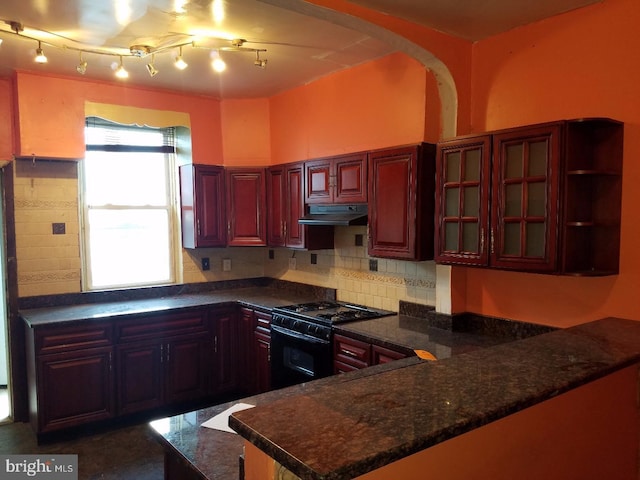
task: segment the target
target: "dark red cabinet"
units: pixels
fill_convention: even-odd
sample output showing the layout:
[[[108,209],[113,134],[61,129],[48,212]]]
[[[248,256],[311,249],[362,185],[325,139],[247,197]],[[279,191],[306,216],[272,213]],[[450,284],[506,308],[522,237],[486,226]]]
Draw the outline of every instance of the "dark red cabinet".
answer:
[[[618,272],[623,127],[621,123],[605,119],[554,122],[453,139],[438,144],[436,261],[440,263],[490,267],[523,271],[580,275],[604,275]]]
[[[311,226],[298,224],[298,220],[305,214],[304,191],[304,163],[290,163],[271,167],[267,169],[268,245],[271,246],[313,250],[333,248],[334,229],[330,226]]]
[[[435,175],[435,145],[424,143],[417,145],[374,151],[369,153],[369,245],[368,252],[370,256],[419,261],[433,259]]]
[[[334,335],[333,345],[334,357],[334,374],[343,373],[389,362],[408,357],[407,349],[398,347],[397,349],[382,346],[355,338],[341,333]]]
[[[307,204],[321,203],[330,204],[336,203],[353,204],[367,203],[367,156],[366,152],[355,153],[307,161],[304,165],[305,177],[305,200]]]
[[[211,381],[212,389],[211,393],[216,394],[228,393],[237,389],[239,380],[237,361],[239,348],[238,347],[238,326],[236,308],[213,309],[211,313],[211,318],[213,341],[212,349],[213,355],[206,368],[212,375]]]
[[[256,394],[271,390],[270,355],[270,334],[271,314],[249,308],[241,307],[240,312],[241,343],[240,354],[241,364],[240,383],[248,394]]]
[[[208,165],[194,165],[190,164],[179,167],[182,231],[183,248],[218,247],[225,246],[227,241],[226,237],[225,178],[223,167]]]
[[[266,190],[265,169],[259,168],[226,168],[227,225],[227,246],[267,246],[266,199]]]

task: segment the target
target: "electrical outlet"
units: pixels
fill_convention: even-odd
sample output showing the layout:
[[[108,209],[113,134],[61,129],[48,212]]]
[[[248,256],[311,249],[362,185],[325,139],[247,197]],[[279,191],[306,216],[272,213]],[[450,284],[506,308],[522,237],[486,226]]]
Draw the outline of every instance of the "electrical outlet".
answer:
[[[201,259],[201,266],[203,271],[211,270],[210,269],[210,259],[207,257],[205,257]]]
[[[311,253],[310,256],[310,261],[313,265],[317,264],[317,254]]]
[[[270,259],[274,259],[275,257],[274,251],[273,249],[269,249],[268,254],[268,258]]]
[[[374,259],[370,259],[369,262],[369,270],[372,271],[378,271],[378,260]]]
[[[222,270],[226,272],[231,271],[231,259],[223,259],[222,262]]]
[[[290,258],[289,261],[289,269],[295,270],[297,265],[296,258]]]

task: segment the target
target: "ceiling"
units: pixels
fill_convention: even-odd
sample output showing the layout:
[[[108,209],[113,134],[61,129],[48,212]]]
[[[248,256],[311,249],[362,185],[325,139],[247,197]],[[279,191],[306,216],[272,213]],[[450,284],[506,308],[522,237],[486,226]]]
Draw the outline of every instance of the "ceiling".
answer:
[[[0,9],[0,76],[8,76],[14,68],[80,77],[75,68],[83,61],[87,62],[85,78],[125,82],[129,84],[209,95],[221,98],[262,98],[307,83],[325,75],[392,53],[394,49],[385,42],[343,25],[351,25],[347,16],[340,24],[331,22],[332,15],[309,16],[319,9],[300,0],[72,0],[3,0]],[[596,2],[591,0],[350,0],[354,3],[472,41]],[[217,50],[228,67],[223,73],[215,73],[210,66],[211,56]],[[33,61],[39,39],[49,62],[39,65]],[[127,80],[114,79],[114,70],[121,61],[130,74]],[[189,65],[184,71],[174,67],[175,57],[180,54],[178,45],[182,45],[182,57]],[[151,77],[146,65],[151,63],[159,73]],[[268,60],[265,69],[253,64],[259,60]],[[134,45],[143,46],[131,52]],[[247,40],[239,43],[233,39]]]

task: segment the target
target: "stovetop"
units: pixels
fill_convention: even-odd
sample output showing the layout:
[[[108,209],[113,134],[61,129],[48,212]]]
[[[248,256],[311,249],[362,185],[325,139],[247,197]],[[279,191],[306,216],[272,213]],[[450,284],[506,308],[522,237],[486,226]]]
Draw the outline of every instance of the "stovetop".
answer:
[[[358,320],[377,318],[384,316],[393,315],[395,312],[388,311],[350,303],[342,302],[320,301],[284,306],[274,309],[274,312],[291,316],[297,318],[324,324],[330,325]]]

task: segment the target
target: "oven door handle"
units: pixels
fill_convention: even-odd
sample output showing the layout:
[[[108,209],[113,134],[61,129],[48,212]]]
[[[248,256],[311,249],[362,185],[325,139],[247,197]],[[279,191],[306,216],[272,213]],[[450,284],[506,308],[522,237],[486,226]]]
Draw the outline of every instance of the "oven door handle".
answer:
[[[329,341],[312,337],[293,331],[274,325],[271,325],[271,330],[281,335],[286,337],[304,341],[321,345],[325,345],[330,343]]]

